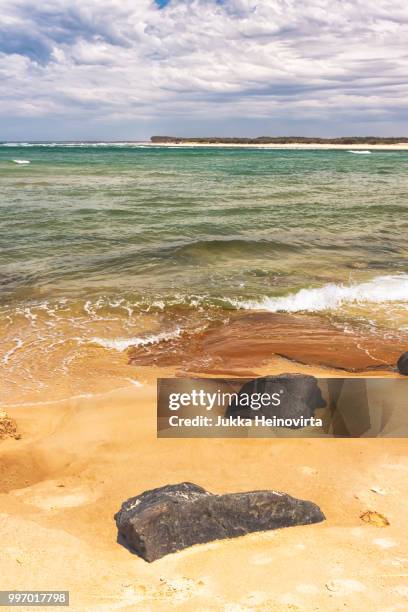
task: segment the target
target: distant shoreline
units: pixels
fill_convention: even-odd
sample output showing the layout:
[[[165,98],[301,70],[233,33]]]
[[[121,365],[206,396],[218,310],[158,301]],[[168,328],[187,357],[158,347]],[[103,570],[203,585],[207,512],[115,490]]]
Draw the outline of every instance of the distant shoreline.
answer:
[[[149,141],[60,141],[0,142],[0,148],[5,147],[15,148],[48,147],[137,147],[153,148],[157,147],[170,148],[225,148],[258,149],[319,150],[339,150],[356,151],[365,150],[369,151],[374,150],[408,151],[408,140],[390,143],[388,138],[383,141],[374,143],[366,142],[347,143],[333,142],[263,142],[250,141],[235,142],[239,139],[221,140],[216,139],[210,140],[176,139],[172,140],[168,139],[162,141],[155,136]]]
[[[229,137],[196,137],[158,136],[152,136],[149,144],[158,146],[205,147],[230,147],[288,149],[345,149],[349,150],[374,149],[408,150],[408,137],[357,137],[324,138],[292,137],[263,137],[251,138]]]
[[[230,148],[253,149],[269,149],[310,150],[314,149],[319,150],[385,150],[408,151],[408,143],[388,144],[356,144],[352,145],[338,144],[305,143],[269,144],[228,143],[230,142],[205,143],[196,141],[190,142],[153,142],[147,143],[147,146],[156,147],[181,148],[191,147],[192,148],[200,147],[207,148]]]

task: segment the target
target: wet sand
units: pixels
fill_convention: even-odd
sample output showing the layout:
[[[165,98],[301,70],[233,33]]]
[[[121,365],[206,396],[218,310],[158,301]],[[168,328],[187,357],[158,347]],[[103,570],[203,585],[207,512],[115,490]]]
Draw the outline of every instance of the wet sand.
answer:
[[[228,324],[215,323],[200,332],[185,333],[179,337],[153,345],[143,345],[130,349],[130,361],[136,365],[178,366],[189,372],[229,373],[241,376],[251,375],[254,368],[261,367],[270,361],[272,356],[277,355],[295,362],[317,366],[333,368],[351,372],[370,370],[391,371],[395,370],[395,363],[408,344],[408,338],[401,334],[399,338],[389,335],[380,336],[355,329],[345,332],[344,325],[338,327],[335,320],[331,322],[325,317],[317,315],[256,312],[230,315]]]
[[[122,378],[137,378],[141,387],[128,382],[124,387],[76,399],[8,405],[7,411],[17,424],[21,439],[0,440],[0,531],[2,539],[0,589],[70,589],[72,610],[266,610],[401,610],[407,608],[408,534],[405,524],[408,494],[408,460],[406,440],[388,439],[279,439],[267,440],[227,439],[156,439],[156,377],[174,374],[176,369],[129,365],[126,355],[122,355]],[[272,488],[318,503],[327,517],[326,523],[249,535],[242,538],[196,546],[149,564],[119,545],[113,516],[126,498],[157,486],[188,480],[217,493]],[[268,364],[252,368],[257,375],[291,370],[319,375],[344,375],[344,371],[298,364],[276,356]],[[359,516],[369,510],[383,514],[391,525],[382,528],[364,522]],[[83,375],[93,376],[91,361]],[[383,376],[396,376],[392,371],[383,371]]]

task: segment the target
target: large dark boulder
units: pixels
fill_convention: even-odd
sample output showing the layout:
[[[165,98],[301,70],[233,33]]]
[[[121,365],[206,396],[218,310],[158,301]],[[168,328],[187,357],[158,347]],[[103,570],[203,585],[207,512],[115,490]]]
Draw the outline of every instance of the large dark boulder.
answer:
[[[400,374],[408,376],[408,350],[407,352],[403,353],[398,360],[397,365],[398,370]]]
[[[231,403],[226,412],[226,416],[240,416],[244,418],[255,418],[255,416],[264,416],[268,418],[274,417],[288,419],[298,419],[302,417],[306,419],[313,417],[316,409],[324,407],[326,403],[323,397],[316,378],[309,375],[288,373],[275,376],[256,378],[243,385],[238,394],[238,400]],[[278,393],[280,400],[280,404],[275,406],[272,402],[266,406],[261,406],[257,411],[249,407],[242,406],[240,399],[243,395],[255,395],[268,394],[271,398]],[[293,425],[289,428],[297,429],[302,425]]]
[[[120,536],[125,540],[127,546],[147,561],[151,562],[164,556],[195,544],[208,542],[219,539],[238,537],[252,532],[269,530],[298,525],[302,525],[320,522],[326,519],[318,506],[311,502],[294,498],[284,493],[272,491],[259,491],[220,495],[212,494],[201,487],[191,483],[186,482],[175,485],[169,485],[147,491],[124,502],[115,517]]]

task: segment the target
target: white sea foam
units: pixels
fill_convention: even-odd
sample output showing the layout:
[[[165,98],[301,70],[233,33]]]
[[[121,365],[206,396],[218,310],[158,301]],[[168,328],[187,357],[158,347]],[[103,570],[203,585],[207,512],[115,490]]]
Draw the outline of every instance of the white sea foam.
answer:
[[[259,301],[236,302],[235,307],[252,310],[265,310],[271,312],[299,312],[306,311],[311,312],[337,309],[344,304],[360,303],[408,302],[408,274],[402,274],[377,277],[366,282],[347,285],[331,283],[318,288],[302,289],[295,293],[280,297],[265,297]]]
[[[27,165],[31,163],[29,160],[19,159],[13,159],[12,162],[18,165]]]
[[[358,154],[362,155],[360,154],[366,155],[371,154],[371,151],[367,150],[350,150],[348,151],[349,153]]]
[[[98,345],[104,348],[115,350],[122,352],[131,347],[146,346],[179,337],[182,333],[181,328],[177,328],[170,332],[163,332],[155,335],[139,336],[127,338],[116,338],[110,339],[108,338],[94,337],[89,340],[89,343]]]
[[[13,142],[0,143],[0,147],[26,147],[24,148],[39,147],[53,148],[56,147],[143,147],[150,146],[150,142],[140,141],[134,141],[126,142],[128,141],[116,142],[85,142],[76,141],[74,142]]]
[[[127,380],[134,386],[139,387],[137,388],[143,387],[143,384],[139,381],[136,379],[128,378],[125,380]]]
[[[7,365],[9,361],[13,354],[23,346],[23,341],[19,338],[14,338],[15,346],[14,346],[5,353],[2,358],[2,363]]]

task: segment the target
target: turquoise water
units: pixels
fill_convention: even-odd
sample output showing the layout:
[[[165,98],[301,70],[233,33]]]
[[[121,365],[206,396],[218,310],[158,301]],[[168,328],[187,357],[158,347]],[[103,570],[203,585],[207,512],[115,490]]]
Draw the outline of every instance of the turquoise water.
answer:
[[[373,151],[370,156],[330,150],[267,150],[117,146],[4,146],[0,146],[0,284],[3,302],[61,298],[92,298],[124,295],[138,304],[220,304],[225,307],[289,295],[303,288],[320,288],[331,283],[354,284],[397,275],[402,284],[401,299],[406,297],[408,206],[408,151]],[[11,160],[30,161],[20,165]]]

